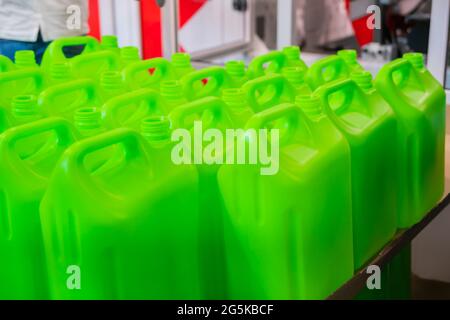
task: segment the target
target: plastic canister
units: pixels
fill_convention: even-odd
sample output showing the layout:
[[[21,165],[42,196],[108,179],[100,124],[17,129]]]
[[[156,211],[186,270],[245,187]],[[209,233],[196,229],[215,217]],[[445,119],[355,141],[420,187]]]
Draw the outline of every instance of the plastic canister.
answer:
[[[0,202],[1,213],[0,234],[0,254],[2,262],[0,268],[0,298],[5,299],[48,299],[49,295],[39,212],[39,205],[44,193],[53,170],[62,153],[75,141],[72,128],[68,122],[63,119],[49,118],[9,129],[0,135]]]
[[[397,138],[397,121],[394,113],[388,103],[384,100],[373,86],[370,72],[352,74],[353,79],[339,80],[324,85],[315,92],[322,98],[325,112],[349,142],[351,158],[352,198],[354,253],[355,270],[361,268],[367,261],[381,250],[385,244],[392,239],[397,228],[396,222],[398,179],[397,146],[395,142]],[[391,140],[395,143],[385,143]]]
[[[200,299],[198,260],[198,205],[197,174],[194,166],[177,166],[168,161],[160,161],[163,151],[152,148],[139,133],[122,128],[77,142],[63,155],[55,171],[41,205],[41,217],[46,255],[49,272],[51,296],[55,299]],[[99,169],[85,167],[90,158],[96,158],[101,151],[110,148],[115,152],[108,162]],[[81,272],[81,290],[72,290],[67,285],[67,269],[70,265]]]
[[[347,142],[328,117],[322,113],[319,99],[303,100],[302,109],[293,104],[282,104],[255,114],[247,124],[247,129],[259,130],[266,128],[279,129],[279,169],[275,174],[261,175],[262,164],[225,165],[220,168],[218,175],[220,188],[228,214],[225,231],[228,278],[231,299],[324,299],[353,275],[353,266],[350,166],[350,154]],[[276,154],[272,152],[272,159],[276,159]],[[260,151],[267,154],[271,153],[267,150]],[[250,144],[251,138],[245,140]]]
[[[420,53],[406,54],[404,58],[395,60],[385,65],[380,71],[375,80],[375,85],[377,89],[390,105],[397,116],[399,127],[397,147],[399,151],[398,159],[399,163],[399,180],[401,184],[397,193],[399,198],[398,217],[398,224],[400,228],[407,228],[421,220],[424,216],[439,200],[443,196],[445,176],[444,172],[445,150],[445,119],[446,105],[445,92],[441,85],[425,67],[423,57]]]

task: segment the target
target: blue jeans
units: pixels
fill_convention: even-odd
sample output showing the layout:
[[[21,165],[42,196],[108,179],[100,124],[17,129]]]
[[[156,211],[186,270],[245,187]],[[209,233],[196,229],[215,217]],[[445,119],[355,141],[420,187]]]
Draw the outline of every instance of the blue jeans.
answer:
[[[0,39],[0,54],[8,57],[14,61],[14,55],[16,51],[21,50],[31,50],[35,52],[36,60],[37,63],[40,64],[44,53],[50,42],[45,42],[42,38],[39,32],[37,42],[28,42],[12,40],[4,39]],[[71,46],[63,48],[63,52],[67,58],[70,58],[80,54],[83,50],[85,46]]]

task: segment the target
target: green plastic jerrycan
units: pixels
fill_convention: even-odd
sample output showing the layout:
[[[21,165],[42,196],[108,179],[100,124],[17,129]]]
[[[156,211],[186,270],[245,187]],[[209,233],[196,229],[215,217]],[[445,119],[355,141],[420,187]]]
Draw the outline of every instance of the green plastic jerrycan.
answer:
[[[294,87],[281,75],[276,74],[272,74],[255,79],[248,82],[243,86],[243,89],[246,93],[247,97],[247,101],[250,106],[255,112],[259,112],[285,102],[289,102],[293,103],[295,101],[296,91]]]
[[[185,135],[190,134],[192,139],[183,141],[188,144],[188,151],[177,151],[185,157],[189,157],[190,163],[196,164],[199,175],[199,208],[200,212],[199,221],[200,250],[201,254],[200,261],[201,286],[202,292],[207,299],[223,299],[227,298],[226,260],[224,250],[223,232],[225,213],[217,179],[217,172],[221,165],[214,160],[214,155],[202,150],[208,144],[203,137],[203,131],[210,129],[219,130],[224,135],[227,129],[233,128],[233,123],[227,112],[227,106],[217,97],[206,97],[174,109],[169,115],[173,129],[185,129]]]
[[[444,190],[445,124],[446,101],[445,92],[440,84],[424,66],[423,56],[419,54],[409,54],[402,59],[398,59],[385,65],[380,71],[376,78],[375,83],[377,89],[390,105],[396,114],[399,123],[398,142],[397,147],[399,151],[399,179],[401,183],[398,192],[399,201],[398,214],[398,227],[407,228],[421,220],[428,211],[434,207],[443,194]]]
[[[225,63],[225,68],[226,72],[230,75],[232,79],[235,83],[237,87],[242,87],[246,82],[250,80],[250,79],[247,74],[245,63],[242,61],[233,60]]]
[[[36,68],[36,69],[19,70],[9,71],[11,72],[0,73],[0,106],[2,106],[9,109],[13,98],[19,95],[38,95],[45,87],[44,74],[40,70]]]
[[[133,63],[141,61],[139,50],[136,46],[127,46],[120,48],[120,56],[121,64],[122,68],[123,68]]]
[[[345,50],[340,50],[337,52],[337,56],[341,57],[349,68],[351,69],[351,72],[363,72],[364,68],[360,65],[357,59],[358,57],[357,51],[352,49],[343,49]]]
[[[91,79],[80,79],[49,87],[40,94],[38,98],[38,104],[40,109],[44,115],[63,117],[71,121],[73,121],[75,111],[82,107],[101,107],[102,101],[97,85]]]
[[[287,46],[282,49],[282,53],[286,56],[287,60],[287,67],[292,67],[299,68],[302,72],[306,72],[308,68],[308,67],[305,62],[301,59],[301,51],[299,46]]]
[[[191,58],[190,54],[186,53],[179,52],[175,53],[171,56],[171,63],[178,78],[180,79],[184,76],[192,72],[194,72],[197,70],[192,66],[191,62]]]
[[[250,63],[248,67],[248,75],[250,79],[254,79],[268,74],[277,73],[279,74],[283,68],[288,66],[288,60],[286,55],[279,51],[274,51],[254,58]]]
[[[180,81],[176,80],[169,80],[165,81],[162,81],[160,87],[160,95],[164,103],[167,107],[169,111],[173,110],[173,109],[185,104],[189,102],[188,101],[183,92],[183,87]]]
[[[170,160],[170,148],[152,148],[139,133],[121,128],[87,139],[75,144],[65,152],[56,168],[40,207],[44,242],[50,279],[51,298],[58,299],[202,299],[199,288],[198,213],[198,181],[195,166],[175,166]],[[106,165],[97,170],[88,169],[84,163],[103,149],[113,148],[114,154]],[[67,270],[79,270],[81,290],[71,290],[67,285]]]
[[[36,96],[32,95],[20,95],[13,98],[11,105],[11,121],[13,126],[25,124],[41,119],[45,116],[40,111],[38,105]]]
[[[189,101],[191,101],[205,97],[211,96],[216,97],[220,97],[224,89],[238,87],[229,74],[222,67],[214,66],[202,69],[184,76],[181,80],[183,87],[183,92]]]
[[[102,118],[102,116],[100,108],[90,107],[83,107],[76,110],[74,114],[74,125],[78,132],[80,138],[86,138],[98,135],[106,131]]]
[[[44,193],[53,170],[63,151],[69,147],[75,140],[72,129],[69,123],[63,119],[50,118],[9,129],[0,135],[0,200],[0,258],[2,262],[0,266],[0,299],[49,299],[47,275],[45,266],[44,251],[39,213],[39,205]]]
[[[46,86],[49,87],[51,86],[65,83],[75,79],[75,75],[72,71],[70,63],[60,62],[55,63],[51,64],[45,73],[46,81]]]
[[[102,73],[109,71],[120,71],[120,61],[118,56],[112,52],[108,51],[99,51],[94,53],[83,54],[75,57],[70,60],[71,68],[75,78],[80,79],[87,78],[91,79],[95,81],[99,81]]]
[[[162,81],[177,80],[176,74],[170,62],[163,58],[154,58],[152,59],[144,60],[132,63],[124,68],[122,72],[124,80],[127,86],[134,90],[144,88],[151,88],[158,91]]]
[[[159,94],[153,90],[149,89],[140,89],[111,99],[104,104],[102,108],[102,117],[105,127],[109,129],[122,128],[122,127],[132,129],[139,132],[140,130],[142,120],[151,116],[166,115],[169,113],[169,108],[164,103]]]
[[[240,128],[244,128],[248,120],[254,115],[254,111],[247,102],[246,95],[245,91],[239,88],[233,88],[231,89],[224,89],[222,92],[222,99],[228,107],[228,112],[231,119],[235,127]]]
[[[102,50],[110,51],[114,53],[118,56],[120,57],[120,50],[117,36],[113,35],[103,35],[101,38],[100,46]]]
[[[107,101],[113,98],[129,92],[129,91],[123,80],[122,75],[119,71],[106,71],[100,74],[100,93],[102,97],[103,101]]]
[[[8,113],[6,109],[1,106],[0,107],[0,133],[4,132],[5,130],[11,126],[10,122],[10,118]]]
[[[282,74],[295,89],[295,94],[298,95],[308,95],[312,94],[312,91],[308,84],[306,83],[305,78],[307,70],[308,69],[302,69],[298,67],[286,67],[282,69]]]
[[[1,55],[0,56],[0,73],[7,72],[12,70],[15,68],[14,64],[8,57]]]
[[[19,69],[38,68],[38,66],[36,62],[35,53],[33,50],[19,50],[17,51],[16,51],[14,56],[15,64],[16,68]]]
[[[70,37],[60,38],[53,41],[49,45],[44,53],[42,60],[41,67],[44,69],[48,69],[51,64],[58,63],[65,63],[69,62],[73,58],[67,58],[64,53],[64,48],[69,47],[79,46],[83,46],[83,50],[81,54],[85,54],[95,52],[100,50],[100,45],[98,41],[94,37],[88,36],[78,36],[74,37]]]
[[[348,79],[353,70],[348,66],[343,58],[337,55],[333,55],[319,60],[312,64],[308,70],[306,77],[306,81],[313,90],[314,90],[323,85],[330,82],[341,79]]]
[[[225,165],[220,168],[218,176],[221,191],[228,213],[225,230],[228,278],[231,299],[324,299],[353,275],[353,266],[350,166],[350,153],[347,141],[323,113],[318,99],[303,105],[303,111],[294,104],[282,104],[255,114],[248,122],[246,129],[251,130],[269,129],[279,129],[279,154],[272,148],[272,159],[278,159],[279,170],[273,175],[261,175],[261,169],[267,164]]]
[[[381,250],[393,237],[397,228],[397,196],[398,173],[396,136],[397,132],[397,121],[394,113],[388,104],[372,86],[372,78],[369,72],[356,74],[352,79],[337,80],[321,86],[315,93],[321,97],[325,112],[346,138],[349,143],[351,156],[352,198],[354,254],[355,271],[361,268],[367,261]],[[299,102],[301,108],[301,96]]]

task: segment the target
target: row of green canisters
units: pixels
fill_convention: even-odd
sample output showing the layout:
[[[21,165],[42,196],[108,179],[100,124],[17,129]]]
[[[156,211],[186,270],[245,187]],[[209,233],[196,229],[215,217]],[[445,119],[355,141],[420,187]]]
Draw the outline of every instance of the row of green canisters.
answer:
[[[135,47],[118,48],[116,38],[108,36],[100,43],[89,37],[66,38],[54,41],[46,51],[41,66],[37,66],[31,51],[18,51],[14,63],[0,56],[0,299],[323,299],[346,281],[387,243],[399,228],[407,228],[418,222],[438,201],[443,194],[444,168],[445,95],[442,87],[425,68],[422,55],[412,53],[385,65],[374,79],[357,62],[356,51],[345,50],[308,66],[301,60],[299,47],[290,47],[255,58],[247,67],[243,62],[231,61],[224,66],[194,70],[188,54],[176,53],[170,61],[162,58],[141,60]],[[272,175],[261,175],[262,163],[232,165],[209,161],[180,164],[173,161],[173,151],[177,144],[172,135],[178,128],[194,134],[199,122],[203,130],[212,129],[225,135],[232,129],[264,129],[279,133],[278,170]],[[64,46],[85,45],[81,55],[67,60],[63,53]],[[207,138],[198,144],[187,142],[190,151],[208,145]],[[247,136],[243,143],[250,146],[253,138]]]

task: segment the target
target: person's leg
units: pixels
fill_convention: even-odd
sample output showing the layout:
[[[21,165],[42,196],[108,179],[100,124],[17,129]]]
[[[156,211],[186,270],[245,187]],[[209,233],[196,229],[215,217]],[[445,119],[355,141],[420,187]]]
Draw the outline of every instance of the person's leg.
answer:
[[[11,40],[4,39],[0,39],[0,54],[6,56],[12,60],[14,61],[14,56],[16,51],[21,50],[33,50],[33,47],[34,43],[32,42],[26,42]]]
[[[41,33],[39,32],[37,41],[34,44],[34,50],[36,58],[36,62],[40,65],[45,51],[50,43],[51,42],[44,42],[42,38]]]

